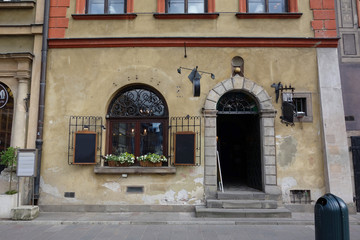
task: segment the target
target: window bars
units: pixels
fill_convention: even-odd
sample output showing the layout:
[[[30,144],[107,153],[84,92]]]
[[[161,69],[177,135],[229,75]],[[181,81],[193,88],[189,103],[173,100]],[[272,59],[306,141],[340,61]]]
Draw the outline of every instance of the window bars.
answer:
[[[176,133],[181,132],[194,132],[195,134],[195,165],[200,167],[201,163],[201,127],[202,117],[200,116],[190,116],[188,115],[184,117],[172,117],[170,118],[169,127],[169,142],[170,142],[169,146],[169,151],[168,155],[169,165],[174,165],[174,161],[175,145],[174,138]]]
[[[69,128],[68,151],[68,163],[69,165],[73,165],[74,146],[75,140],[75,134],[76,132],[86,130],[94,132],[97,134],[97,147],[96,145],[97,152],[96,154],[97,162],[100,162],[100,156],[102,155],[101,151],[102,147],[102,130],[105,129],[105,128],[102,122],[102,117],[92,116],[70,116],[69,123]]]

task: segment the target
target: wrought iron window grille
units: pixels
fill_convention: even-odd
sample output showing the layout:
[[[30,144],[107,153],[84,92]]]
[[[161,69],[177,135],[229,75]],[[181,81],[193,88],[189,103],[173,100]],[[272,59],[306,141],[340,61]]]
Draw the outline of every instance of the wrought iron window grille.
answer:
[[[311,204],[311,199],[310,190],[290,190],[290,195],[291,203],[296,204]]]
[[[166,102],[162,99],[154,92],[141,86],[141,87],[132,88],[118,94],[111,103],[109,107],[107,118],[128,117],[164,117],[168,116],[166,104],[165,106],[164,102]]]
[[[201,145],[202,147],[201,138],[201,133],[202,117],[200,116],[190,116],[188,115],[184,117],[172,117],[170,118],[169,129],[169,137],[170,135],[169,143],[170,141],[169,148],[169,152],[168,157],[169,163],[170,165],[174,165],[174,158],[175,148],[174,137],[177,132],[191,131],[195,133],[195,165],[200,167],[201,163]]]
[[[75,134],[76,132],[86,130],[94,132],[97,134],[97,152],[96,156],[98,164],[102,155],[102,130],[106,129],[105,128],[103,124],[102,117],[92,116],[70,116],[69,121],[69,127],[68,150],[68,163],[69,165],[73,165],[74,146],[75,140]]]
[[[258,114],[258,107],[254,99],[250,96],[244,93],[240,92],[230,92],[221,97],[217,105],[218,114]]]

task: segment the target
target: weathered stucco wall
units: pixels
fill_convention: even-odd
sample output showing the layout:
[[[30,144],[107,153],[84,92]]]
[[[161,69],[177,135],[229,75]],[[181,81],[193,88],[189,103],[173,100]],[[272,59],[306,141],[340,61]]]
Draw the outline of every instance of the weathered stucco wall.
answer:
[[[44,143],[41,178],[41,193],[40,204],[199,204],[203,199],[203,181],[204,167],[177,167],[177,175],[128,175],[127,179],[118,175],[94,175],[94,166],[71,166],[67,164],[68,122],[71,115],[101,116],[105,119],[106,111],[111,99],[119,89],[128,84],[139,83],[147,84],[157,89],[164,97],[169,108],[169,116],[201,115],[208,92],[219,82],[231,77],[231,59],[236,56],[241,56],[245,62],[245,76],[263,87],[273,98],[272,102],[278,112],[275,123],[278,183],[285,195],[292,189],[308,189],[312,191],[314,199],[323,193],[324,185],[322,148],[320,138],[319,102],[317,82],[316,50],[303,48],[188,48],[187,53],[188,57],[184,59],[184,48],[93,48],[91,49],[51,49],[49,52],[46,97]],[[295,127],[286,126],[280,123],[281,103],[276,104],[274,89],[269,86],[280,81],[293,86],[299,91],[312,92],[313,123],[296,123]],[[217,75],[214,81],[207,75],[203,75],[201,82],[201,97],[192,97],[192,85],[187,77],[189,73],[185,71],[180,75],[175,70],[180,66],[191,68],[198,66],[200,70],[208,71]],[[126,186],[144,186],[144,194],[126,194]],[[75,192],[75,199],[64,198],[64,192]]]
[[[34,37],[32,36],[0,36],[0,53],[25,52],[31,52],[33,51],[34,43]]]
[[[239,1],[235,0],[217,0],[215,6],[215,12],[219,12],[220,16],[214,20],[205,20],[165,19],[155,19],[153,15],[157,10],[156,1],[151,1],[151,5],[147,0],[136,0],[134,3],[134,11],[137,15],[137,18],[133,20],[103,20],[99,21],[93,20],[74,20],[71,15],[75,13],[76,1],[71,1],[70,7],[67,11],[67,18],[69,18],[69,25],[64,37],[69,38],[98,37],[140,37],[144,36],[149,37],[154,36],[158,37],[165,36],[198,36],[205,37],[214,36],[219,37],[224,36],[228,37],[232,36],[251,37],[313,37],[314,33],[311,28],[312,12],[309,6],[309,1],[303,1],[299,0],[299,12],[304,14],[298,19],[237,19],[235,15],[239,10]]]

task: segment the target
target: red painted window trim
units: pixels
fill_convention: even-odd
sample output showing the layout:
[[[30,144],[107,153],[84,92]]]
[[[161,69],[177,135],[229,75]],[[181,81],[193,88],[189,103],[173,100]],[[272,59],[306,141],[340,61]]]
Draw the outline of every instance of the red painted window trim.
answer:
[[[188,14],[172,14],[160,13],[156,13],[155,15],[154,13],[154,18],[159,19],[216,19],[219,17],[219,13],[204,13],[198,14],[200,13]]]
[[[302,13],[262,13],[237,13],[236,16],[239,19],[297,19],[301,17],[302,15]]]
[[[76,9],[75,13],[78,14],[85,14],[86,4],[86,0],[76,0]],[[127,0],[127,13],[133,13],[134,11],[134,0]]]
[[[298,11],[298,0],[288,0],[289,10],[290,13],[297,13]],[[247,11],[247,0],[239,0],[239,12],[242,13],[246,13]]]
[[[165,0],[157,0],[157,13],[165,13]],[[214,13],[215,11],[215,0],[207,0],[208,2],[208,7],[207,12],[210,13]]]
[[[72,18],[75,20],[116,20],[131,20],[136,18],[137,16],[137,14],[131,13],[129,14],[72,14]]]

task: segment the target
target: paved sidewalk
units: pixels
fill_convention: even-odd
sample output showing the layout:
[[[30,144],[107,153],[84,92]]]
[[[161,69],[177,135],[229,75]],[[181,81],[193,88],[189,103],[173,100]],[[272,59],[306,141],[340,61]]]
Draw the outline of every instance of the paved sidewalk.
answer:
[[[0,224],[12,223],[31,224],[88,224],[111,225],[134,225],[138,224],[155,225],[314,225],[314,214],[310,213],[292,213],[292,218],[196,218],[194,212],[118,212],[114,213],[92,212],[40,212],[40,216],[31,221],[14,221],[7,219],[1,219]],[[349,221],[350,225],[360,225],[360,213],[353,215],[349,215]]]
[[[315,228],[313,218],[313,214],[305,213],[293,213],[292,219],[226,219],[204,218],[195,218],[194,213],[154,212],[92,213],[86,212],[81,213],[77,212],[63,212],[61,213],[41,212],[39,217],[32,221],[22,221],[0,220],[0,240],[20,240],[24,239],[29,240],[315,240]],[[360,214],[356,215],[350,215],[350,240],[360,240]]]
[[[30,221],[13,221],[6,219],[0,220],[0,240],[57,240],[314,240],[315,236],[314,215],[310,213],[293,213],[293,218],[277,219],[273,219],[229,218],[225,219],[213,218],[196,218],[194,212],[133,212],[111,213],[89,212],[41,212],[37,219]],[[350,226],[350,240],[360,240],[360,214],[349,216]]]

